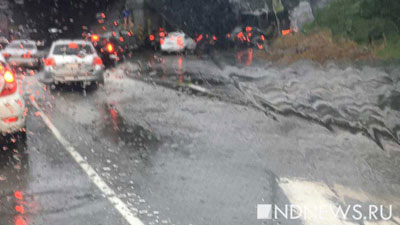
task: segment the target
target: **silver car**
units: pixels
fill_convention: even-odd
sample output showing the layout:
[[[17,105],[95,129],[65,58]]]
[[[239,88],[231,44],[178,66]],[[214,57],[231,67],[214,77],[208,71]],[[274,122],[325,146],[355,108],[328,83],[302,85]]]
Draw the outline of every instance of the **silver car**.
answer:
[[[35,42],[31,40],[14,40],[2,51],[2,55],[6,60],[8,63],[14,67],[22,67],[39,68],[41,64],[40,56],[39,56],[37,47]]]
[[[56,84],[65,83],[72,83],[79,82],[83,84],[84,86],[92,84],[100,84],[104,83],[104,67],[101,59],[96,52],[96,51],[91,42],[84,40],[58,40],[52,44],[48,55],[46,59],[44,59],[44,76],[42,80],[45,83],[52,83]]]

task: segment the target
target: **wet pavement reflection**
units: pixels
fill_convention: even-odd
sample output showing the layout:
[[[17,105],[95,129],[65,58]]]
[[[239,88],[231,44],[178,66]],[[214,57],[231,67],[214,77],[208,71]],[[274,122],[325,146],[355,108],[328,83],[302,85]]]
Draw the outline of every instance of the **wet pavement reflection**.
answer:
[[[151,54],[139,60],[151,62],[145,67],[138,69],[142,75],[139,79],[183,91],[190,94],[213,96],[225,101],[234,102],[251,106],[264,111],[268,114],[273,113],[288,116],[296,116],[322,125],[330,130],[334,127],[352,132],[363,133],[383,149],[385,140],[390,139],[400,144],[400,124],[396,118],[400,96],[396,88],[400,82],[395,65],[387,69],[365,65],[344,65],[329,63],[321,67],[310,62],[300,62],[290,65],[273,67],[267,63],[261,63],[261,58],[255,58],[253,49],[249,48],[230,52],[212,54],[209,59],[200,60],[194,55],[167,55]],[[376,91],[370,92],[371,88]]]
[[[13,143],[14,137],[8,137],[2,137],[2,142],[0,158],[0,223],[3,224],[28,225],[29,215],[32,209],[32,203],[26,198],[24,198],[24,192],[28,184],[29,162],[29,154],[26,152],[27,148],[25,144],[17,142],[18,143]]]
[[[392,202],[398,196],[398,144],[385,138],[383,152],[366,134],[398,125],[398,93],[395,88],[399,80],[394,74],[368,68],[344,68],[332,65],[323,68],[303,62],[285,67],[260,66],[255,50],[243,49],[238,51],[202,58],[195,55],[174,54],[166,55],[152,52],[147,55],[135,55],[133,59],[107,71],[105,85],[98,88],[88,89],[73,85],[54,88],[40,84],[35,76],[23,76],[27,101],[34,99],[64,136],[138,217],[149,224],[256,224],[254,204],[275,202],[284,204],[297,200],[290,194],[301,195],[298,185],[312,189],[322,183],[327,183],[326,192],[331,199],[340,202],[342,198],[365,204],[372,202]],[[28,140],[26,148],[10,143],[4,145],[1,159],[0,184],[1,195],[0,224],[83,224],[126,224],[99,190],[92,183],[49,131],[34,109],[30,108],[28,119]],[[351,124],[337,129],[338,124]],[[370,92],[371,87],[377,89],[375,94]],[[218,211],[218,218],[210,217]],[[361,197],[352,192],[363,193]],[[335,119],[342,123],[332,123]]]
[[[127,123],[118,111],[114,104],[105,104],[103,109],[101,112],[103,113],[102,118],[105,120],[101,123],[103,128],[102,131],[105,137],[110,137],[115,144],[120,147],[124,147],[125,146],[130,147],[139,151],[145,151],[151,149],[156,149],[160,142],[160,138],[149,128],[145,128],[141,125],[137,124],[133,124]]]

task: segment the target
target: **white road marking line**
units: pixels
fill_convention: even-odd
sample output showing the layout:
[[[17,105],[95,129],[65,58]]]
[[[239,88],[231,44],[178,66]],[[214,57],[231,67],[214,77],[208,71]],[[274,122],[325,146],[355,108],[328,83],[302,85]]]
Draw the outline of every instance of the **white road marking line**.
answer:
[[[142,221],[132,213],[124,202],[116,196],[116,194],[103,180],[97,173],[75,149],[63,136],[37,104],[36,102],[31,100],[32,104],[36,109],[38,111],[40,116],[49,129],[50,129],[58,141],[62,144],[64,148],[73,158],[80,166],[88,176],[91,181],[107,196],[107,198],[117,210],[130,225],[144,225]]]
[[[286,178],[281,178],[279,185],[289,200],[291,204],[297,205],[303,209],[316,209],[319,207],[328,207],[333,209],[336,205],[329,199],[334,199],[335,195],[329,188],[326,184],[320,182],[316,182],[304,181],[294,179]],[[333,212],[328,210],[328,212],[316,210],[309,212],[307,216],[302,215],[301,219],[304,225],[354,225],[354,223],[343,220],[337,217]]]
[[[350,199],[354,202],[367,203],[373,203],[373,205],[380,205],[386,208],[391,205],[395,208],[399,208],[399,198],[396,196],[374,195],[366,192],[358,188],[347,187],[339,184],[334,184],[332,188],[322,182],[310,181],[306,181],[293,178],[280,178],[279,186],[283,191],[291,204],[298,206],[302,211],[300,211],[302,223],[306,225],[350,225],[359,224],[359,221],[353,220],[353,216],[358,216],[356,210],[352,212],[354,204],[348,203],[346,199]],[[398,224],[399,217],[397,217],[391,214],[392,216],[390,220],[382,220],[382,221],[363,219],[363,223],[366,225],[393,225]],[[366,209],[361,211],[363,216],[367,216],[367,219],[371,215],[366,204]],[[338,206],[342,206],[342,212],[339,213]],[[342,218],[348,215],[348,219]],[[346,208],[350,206],[350,211]],[[309,212],[306,211],[308,208]]]

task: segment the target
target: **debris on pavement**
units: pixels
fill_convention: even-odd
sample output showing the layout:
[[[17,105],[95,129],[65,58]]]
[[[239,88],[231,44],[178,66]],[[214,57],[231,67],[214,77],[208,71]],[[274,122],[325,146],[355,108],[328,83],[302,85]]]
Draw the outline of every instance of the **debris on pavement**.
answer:
[[[349,60],[355,61],[360,60],[366,60],[375,59],[376,57],[373,51],[361,47],[352,41],[333,37],[331,31],[316,31],[315,33],[307,34],[299,33],[288,35],[278,38],[272,42],[267,51],[256,51],[256,56],[280,63],[292,63],[299,60],[311,60],[316,62],[323,63],[332,60],[338,61]]]

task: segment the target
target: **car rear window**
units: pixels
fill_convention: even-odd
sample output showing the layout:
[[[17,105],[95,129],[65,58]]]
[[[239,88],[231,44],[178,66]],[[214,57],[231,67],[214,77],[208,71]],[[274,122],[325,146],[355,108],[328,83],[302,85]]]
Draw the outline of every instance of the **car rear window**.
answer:
[[[86,44],[82,44],[68,43],[69,44],[64,44],[56,45],[53,50],[53,55],[84,55],[93,54],[93,49],[90,45]]]
[[[8,47],[8,48],[19,49],[34,49],[35,47],[35,45],[34,44],[26,43],[21,43],[13,42],[15,43],[11,43]]]

